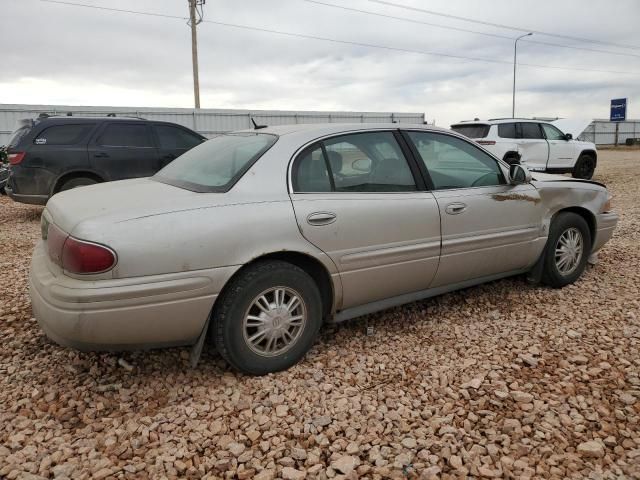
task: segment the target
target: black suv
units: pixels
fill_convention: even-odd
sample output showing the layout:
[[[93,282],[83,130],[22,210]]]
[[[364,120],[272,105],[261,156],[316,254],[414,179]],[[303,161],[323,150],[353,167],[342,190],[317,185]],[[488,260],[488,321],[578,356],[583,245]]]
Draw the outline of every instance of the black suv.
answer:
[[[5,192],[16,201],[44,205],[51,196],[60,191],[101,182],[151,176],[181,154],[206,140],[203,136],[185,127],[172,123],[146,120],[142,118],[50,116],[42,115],[35,120],[29,119],[21,121],[19,128],[12,134],[7,147],[10,174]]]

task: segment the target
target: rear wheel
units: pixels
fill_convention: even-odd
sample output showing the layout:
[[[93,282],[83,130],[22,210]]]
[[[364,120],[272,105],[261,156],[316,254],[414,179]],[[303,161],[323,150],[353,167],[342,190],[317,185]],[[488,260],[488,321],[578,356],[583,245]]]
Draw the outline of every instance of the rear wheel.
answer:
[[[510,165],[515,164],[520,164],[520,157],[516,154],[506,154],[503,160],[508,164]]]
[[[591,248],[591,237],[589,228],[585,219],[575,213],[565,212],[559,214],[552,222],[545,252],[543,282],[555,288],[559,288],[576,281],[583,274]]]
[[[572,174],[574,178],[584,179],[588,180],[592,178],[595,170],[596,165],[596,161],[594,157],[586,154],[582,154],[578,159],[574,167]]]
[[[322,324],[322,305],[319,290],[312,278],[299,267],[280,261],[266,261],[250,266],[230,282],[218,300],[214,309],[212,334],[217,350],[235,369],[248,374],[261,375],[286,369],[298,362],[312,346]]]
[[[96,184],[99,183],[94,179],[86,177],[76,177],[78,178],[73,178],[64,182],[58,191],[63,191],[84,186]]]

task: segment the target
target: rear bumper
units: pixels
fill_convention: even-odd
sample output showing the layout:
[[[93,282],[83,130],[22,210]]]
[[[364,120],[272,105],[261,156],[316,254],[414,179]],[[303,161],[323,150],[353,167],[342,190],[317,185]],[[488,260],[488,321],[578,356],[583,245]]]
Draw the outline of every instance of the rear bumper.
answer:
[[[193,344],[201,333],[220,289],[235,270],[234,266],[208,270],[144,277],[90,281],[75,279],[52,270],[41,241],[34,251],[29,279],[31,300],[34,314],[39,324],[48,337],[61,345],[83,350],[106,350],[110,351],[140,349]]]
[[[49,199],[48,195],[33,195],[19,194],[14,192],[10,185],[7,184],[5,187],[5,191],[8,196],[17,202],[28,204],[39,205],[45,205]]]

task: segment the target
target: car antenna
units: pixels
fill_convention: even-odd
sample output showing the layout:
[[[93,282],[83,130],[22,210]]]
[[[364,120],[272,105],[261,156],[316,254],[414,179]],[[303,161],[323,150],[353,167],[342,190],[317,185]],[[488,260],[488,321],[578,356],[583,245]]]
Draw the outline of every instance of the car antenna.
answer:
[[[251,121],[253,125],[255,130],[263,129],[268,127],[268,125],[258,125],[253,118],[254,117],[251,117]]]

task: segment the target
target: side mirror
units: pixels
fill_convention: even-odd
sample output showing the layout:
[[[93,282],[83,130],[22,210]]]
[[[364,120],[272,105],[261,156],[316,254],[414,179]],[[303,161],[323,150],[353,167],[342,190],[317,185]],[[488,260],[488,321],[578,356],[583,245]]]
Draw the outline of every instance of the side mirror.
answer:
[[[354,160],[351,165],[352,169],[359,172],[363,172],[366,173],[370,171],[372,167],[372,163],[371,159],[367,158],[359,158],[361,159]]]
[[[531,174],[526,167],[520,164],[511,164],[509,170],[509,183],[512,185],[516,185],[528,183],[532,180]]]
[[[570,133],[566,133],[564,136],[566,141],[572,140],[573,138],[572,134]]]

